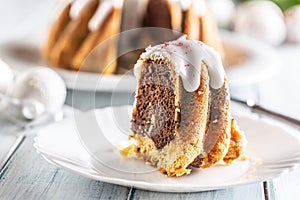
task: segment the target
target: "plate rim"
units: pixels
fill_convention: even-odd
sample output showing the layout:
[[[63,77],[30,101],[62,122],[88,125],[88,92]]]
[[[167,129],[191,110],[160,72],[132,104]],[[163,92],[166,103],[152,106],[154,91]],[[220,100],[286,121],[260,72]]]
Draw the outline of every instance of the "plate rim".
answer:
[[[188,189],[186,189],[186,187],[176,187],[176,190],[160,189],[156,189],[159,187],[150,187],[153,185],[149,183],[144,181],[134,181],[134,183],[138,183],[137,185],[132,183],[132,182],[124,179],[118,178],[111,178],[104,176],[99,175],[95,176],[76,170],[74,170],[56,162],[55,161],[44,154],[40,152],[38,152],[48,163],[65,170],[85,177],[94,180],[101,181],[112,184],[119,185],[119,186],[132,187],[148,191],[160,192],[169,193],[183,193],[187,192],[192,193],[209,191],[216,190],[226,189],[236,187],[243,186],[247,185],[271,180],[278,177],[279,176],[289,173],[295,169],[286,169],[275,175],[270,176],[266,178],[255,179],[257,180],[252,179],[251,181],[240,183],[237,182],[229,185],[209,186],[200,186],[202,187],[197,186],[191,187],[190,185]],[[169,185],[168,185],[164,187],[174,187]],[[181,188],[185,188],[184,189],[180,190],[179,189]],[[297,168],[299,167],[298,165]]]
[[[165,192],[195,192],[215,190],[229,188],[244,185],[255,183],[272,179],[279,176],[294,170],[295,168],[299,167],[299,163],[295,164],[293,167],[285,168],[281,170],[270,176],[263,176],[253,179],[243,181],[225,182],[221,184],[215,185],[214,186],[210,185],[205,186],[189,185],[189,187],[174,187],[173,183],[169,185],[164,183],[162,188],[155,186],[153,188],[153,183],[144,181],[136,180],[127,180],[123,178],[109,177],[105,174],[101,175],[102,174],[93,175],[84,173],[81,171],[75,170],[71,168],[66,167],[65,165],[53,162],[53,159],[52,159],[41,151],[42,147],[38,147],[37,143],[37,139],[42,131],[41,129],[34,140],[34,147],[39,154],[51,164],[53,164],[56,166],[75,173],[92,179],[114,184],[133,187],[141,189],[154,191]],[[261,121],[268,124],[279,127],[283,129],[283,127],[277,125],[269,121],[263,119],[259,119],[252,114],[242,114],[238,117],[243,117],[255,120]],[[106,109],[114,108],[116,107],[106,107],[100,109],[92,110],[92,112],[99,111]],[[291,133],[289,130],[285,130],[285,134],[294,135],[294,133]],[[125,107],[123,106],[116,106],[119,107]],[[240,177],[245,174],[240,174],[242,175],[238,177]],[[128,106],[126,106],[128,110]]]

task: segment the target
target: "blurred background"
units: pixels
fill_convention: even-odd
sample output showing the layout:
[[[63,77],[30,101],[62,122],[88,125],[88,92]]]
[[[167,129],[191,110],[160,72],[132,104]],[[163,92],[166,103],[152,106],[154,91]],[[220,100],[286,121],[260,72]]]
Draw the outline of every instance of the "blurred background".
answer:
[[[218,26],[220,36],[225,54],[224,62],[232,92],[232,96],[242,100],[253,99],[266,107],[300,119],[300,94],[299,90],[300,60],[300,0],[275,0],[271,1],[265,0],[207,0],[206,5],[211,12]],[[107,106],[113,104],[118,105],[132,103],[132,93],[135,88],[134,77],[123,76],[123,72],[116,74],[101,75],[88,70],[80,71],[77,78],[77,72],[70,70],[66,67],[57,67],[50,63],[41,53],[53,24],[53,19],[61,16],[57,12],[57,7],[63,1],[45,0],[28,0],[24,1],[12,0],[0,0],[0,23],[1,27],[0,38],[0,58],[14,71],[14,77],[30,68],[38,66],[49,66],[59,74],[66,84],[68,91],[66,100],[67,104],[86,110],[91,108]],[[91,104],[82,103],[89,101],[85,99],[90,99]],[[0,77],[5,76],[4,71]]]

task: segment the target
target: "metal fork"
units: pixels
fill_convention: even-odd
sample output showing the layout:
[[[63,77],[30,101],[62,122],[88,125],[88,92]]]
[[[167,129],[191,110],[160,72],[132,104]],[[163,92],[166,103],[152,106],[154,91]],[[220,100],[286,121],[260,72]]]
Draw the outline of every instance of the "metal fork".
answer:
[[[278,161],[272,162],[266,162],[261,164],[260,166],[261,168],[274,169],[291,168],[295,167],[300,164],[300,152],[298,152],[289,157],[287,157]]]
[[[275,112],[265,108],[257,104],[256,103],[253,99],[247,99],[246,101],[233,97],[231,97],[231,101],[241,104],[250,108],[252,112],[260,114],[263,114],[270,117],[274,118],[278,120],[282,120],[295,127],[300,128],[300,120],[284,115],[280,113]]]

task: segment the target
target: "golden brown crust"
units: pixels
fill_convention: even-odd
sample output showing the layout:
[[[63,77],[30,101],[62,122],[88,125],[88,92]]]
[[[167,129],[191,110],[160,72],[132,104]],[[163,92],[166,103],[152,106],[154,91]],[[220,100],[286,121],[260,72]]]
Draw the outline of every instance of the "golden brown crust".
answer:
[[[69,14],[71,7],[72,4],[70,2],[63,10],[62,12],[56,21],[53,22],[49,31],[48,37],[43,48],[43,55],[48,61],[50,58],[50,56],[52,49],[62,33],[71,19]]]
[[[213,166],[224,158],[228,150],[230,142],[231,117],[230,110],[230,100],[229,89],[227,83],[227,79],[225,78],[223,86],[221,88],[217,89],[210,88],[210,107],[208,111],[209,113],[208,121],[205,136],[204,142],[203,149],[201,153],[194,161],[191,166],[200,168],[207,168]]]
[[[182,30],[182,11],[181,7],[178,3],[165,0],[165,2],[167,5],[169,12],[171,24],[171,29],[176,31],[181,32]]]
[[[189,39],[198,40],[200,40],[199,35],[201,35],[200,32],[200,28],[199,30],[200,25],[200,21],[194,10],[192,4],[191,7],[185,11],[183,12],[184,18],[183,24],[182,31],[184,34],[187,34]],[[204,40],[203,42],[205,42]]]
[[[90,32],[88,36],[87,36],[79,50],[76,53],[72,61],[72,69],[77,70],[90,71],[99,72],[105,74],[111,74],[115,72],[116,68],[117,43],[116,37],[112,38],[110,37],[120,32],[121,13],[121,9],[113,9],[108,15],[101,26],[97,30]],[[83,66],[81,66],[86,58],[92,52],[96,55],[91,55]],[[96,50],[95,47],[101,43]],[[97,56],[97,59],[93,58]]]
[[[214,18],[211,13],[211,12],[207,7],[205,15],[199,18],[200,24],[200,33],[199,40],[202,41],[208,45],[214,47],[221,55],[224,61],[225,55],[225,54],[221,40],[216,22]]]
[[[227,153],[223,160],[226,164],[232,164],[233,161],[240,158],[243,154],[246,146],[246,139],[244,134],[239,128],[236,122],[232,117],[231,119],[231,134],[230,145]]]
[[[214,165],[218,162],[223,159],[227,152],[229,147],[230,139],[231,118],[230,109],[230,101],[229,90],[226,78],[225,78],[223,86],[219,89],[215,89],[211,88],[211,107],[209,111],[210,113],[210,117],[205,138],[204,148],[202,153],[204,156],[201,167],[206,168]]]
[[[50,57],[50,61],[54,66],[70,68],[72,58],[75,53],[79,48],[81,44],[89,32],[88,27],[88,23],[91,18],[96,10],[98,5],[98,1],[92,0],[87,3],[85,7],[80,14],[76,19],[71,21],[63,32],[54,46],[51,52]]]

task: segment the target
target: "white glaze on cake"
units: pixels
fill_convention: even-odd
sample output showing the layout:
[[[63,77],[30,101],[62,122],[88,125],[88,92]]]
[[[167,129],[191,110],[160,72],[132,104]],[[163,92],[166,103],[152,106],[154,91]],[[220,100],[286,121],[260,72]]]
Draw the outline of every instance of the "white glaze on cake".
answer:
[[[200,17],[205,15],[206,11],[206,5],[205,0],[193,0],[193,6],[197,15],[198,16]]]
[[[98,7],[96,11],[90,21],[89,20],[88,28],[93,31],[96,31],[103,23],[105,19],[109,14],[112,10],[113,9],[112,2],[111,2],[107,0],[105,1],[103,1]]]
[[[70,16],[73,20],[74,19],[78,18],[80,14],[85,7],[89,1],[92,1],[90,0],[77,0],[73,2],[70,12]]]
[[[191,3],[191,0],[180,0],[180,3],[181,7],[184,11],[188,10],[191,5],[192,1]]]
[[[146,48],[146,52],[141,54],[140,58],[137,62],[134,67],[134,75],[138,78],[143,64],[143,60],[149,58],[155,59],[155,57],[163,57],[173,64],[175,67],[176,73],[181,77],[185,90],[189,92],[193,92],[197,90],[200,85],[201,67],[204,62],[207,66],[210,79],[210,87],[217,89],[223,86],[225,74],[220,54],[212,48],[199,41],[191,40],[187,40],[185,35],[176,40],[169,42],[151,47]]]
[[[123,0],[102,0],[93,16],[89,22],[88,26],[91,31],[96,31],[103,23],[105,19],[114,8],[119,9],[121,9],[123,5]],[[70,11],[70,17],[73,19],[77,19],[80,14],[90,0],[76,0],[73,4]]]
[[[205,0],[167,0],[171,3],[179,3],[182,9],[182,10],[186,11],[187,10],[192,6],[194,9],[196,13],[199,17],[204,15],[206,11],[206,5]]]
[[[167,0],[171,3],[179,3],[183,11],[184,10],[185,11],[190,8],[192,1],[193,0]]]
[[[148,1],[146,0],[127,0],[124,6],[133,12],[128,12],[124,15],[125,19],[123,19],[124,24],[122,28],[124,30],[126,30],[140,26],[142,17],[145,14]],[[89,22],[88,26],[91,31],[96,31],[103,23],[105,19],[114,8],[118,9],[122,9],[125,0],[102,0],[99,5],[94,15]],[[63,1],[59,1],[57,5],[54,10],[55,14],[52,16],[60,16],[60,14],[66,6],[72,2],[73,3],[70,12],[70,16],[73,20],[79,17],[80,14],[90,0],[74,0],[76,1],[70,0]],[[174,2],[180,4],[182,9],[185,10],[190,9],[192,2],[194,6],[195,11],[198,16],[203,16],[206,10],[205,5],[205,0],[169,0],[169,2]],[[53,20],[57,20],[56,18]]]
[[[113,9],[121,9],[123,5],[123,0],[102,0],[97,9],[95,13],[89,22],[88,26],[91,31],[95,31],[98,30],[103,23],[106,18]]]
[[[52,18],[51,20],[54,21],[58,20],[59,17],[64,10],[69,4],[73,2],[73,0],[57,0],[53,9]]]

